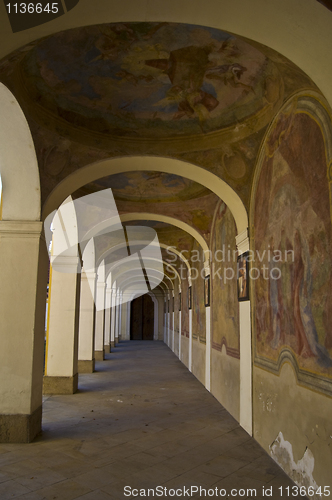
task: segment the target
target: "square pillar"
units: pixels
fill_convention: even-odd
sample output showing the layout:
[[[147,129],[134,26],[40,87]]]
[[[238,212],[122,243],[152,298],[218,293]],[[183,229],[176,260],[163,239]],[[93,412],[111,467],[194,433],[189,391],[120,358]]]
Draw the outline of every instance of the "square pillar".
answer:
[[[96,361],[100,361],[104,360],[105,356],[104,345],[104,331],[105,309],[105,299],[106,283],[103,281],[97,281],[96,300],[96,304],[97,306],[95,324],[95,357]]]
[[[54,263],[51,267],[50,274],[48,324],[46,343],[45,370],[43,389],[44,394],[72,394],[76,392],[78,387],[78,337],[80,294],[81,275],[77,273],[80,262],[79,257],[71,256],[57,256],[56,260],[52,259]]]
[[[104,336],[104,349],[105,353],[110,353],[111,351],[111,335],[110,331],[111,327],[111,301],[112,289],[110,288],[106,288],[105,307],[105,315]]]
[[[0,332],[0,365],[1,369],[0,386],[0,443],[27,443],[32,441],[41,430],[42,408],[42,392],[45,328],[45,319],[48,260],[46,245],[42,233],[42,223],[25,221],[0,221]]]
[[[78,356],[78,373],[93,373],[95,366],[94,343],[95,304],[96,273],[90,272],[82,272],[81,277],[80,309],[79,320]]]

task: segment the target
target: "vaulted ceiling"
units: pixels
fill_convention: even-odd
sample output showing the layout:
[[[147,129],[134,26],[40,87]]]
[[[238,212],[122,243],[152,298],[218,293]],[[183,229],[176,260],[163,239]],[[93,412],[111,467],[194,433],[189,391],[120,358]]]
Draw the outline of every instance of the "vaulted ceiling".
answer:
[[[67,30],[30,43],[0,61],[0,79],[14,94],[26,115],[34,140],[39,165],[43,203],[58,184],[70,174],[87,165],[107,158],[136,155],[151,155],[175,158],[200,166],[218,176],[231,186],[248,209],[256,158],[268,125],[288,97],[298,90],[317,89],[311,80],[289,60],[265,46],[217,29],[186,24],[142,22],[104,24]],[[178,219],[196,230],[209,245],[213,216],[219,198],[204,186],[179,176],[158,172],[139,171],[112,175],[91,182],[74,193],[74,198],[111,187],[120,214],[143,212]],[[147,224],[154,225],[161,240],[184,249],[192,248],[193,238],[182,229],[160,222],[150,222],[146,216]]]

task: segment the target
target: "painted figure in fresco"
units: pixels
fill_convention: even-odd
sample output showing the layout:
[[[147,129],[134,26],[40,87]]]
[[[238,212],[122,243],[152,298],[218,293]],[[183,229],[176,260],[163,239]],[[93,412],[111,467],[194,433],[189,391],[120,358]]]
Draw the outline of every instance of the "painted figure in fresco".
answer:
[[[144,61],[146,65],[157,68],[167,74],[172,85],[171,89],[167,93],[168,98],[178,103],[178,111],[173,117],[173,119],[179,119],[184,116],[192,116],[196,114],[202,122],[208,117],[208,113],[217,107],[219,102],[212,94],[205,92],[202,88],[206,70],[210,66],[209,55],[212,49],[211,47],[206,47],[188,46],[172,51],[168,59],[153,59]]]
[[[221,65],[211,69],[207,70],[206,74],[206,78],[218,80],[222,80],[226,86],[229,85],[235,88],[237,87],[241,87],[247,91],[254,91],[253,87],[242,82],[240,80],[244,72],[248,69],[242,65],[237,63],[227,64]]]
[[[313,278],[311,270],[311,260],[306,242],[301,242],[300,236],[298,231],[295,232],[295,241],[294,254],[295,258],[294,265],[299,259],[300,271],[296,281],[300,281],[299,285],[295,282],[296,292],[294,295],[294,315],[297,314],[297,324],[300,324],[300,319],[304,329],[298,331],[301,336],[300,343],[300,353],[303,357],[316,356],[321,365],[327,367],[332,366],[332,361],[326,348],[322,345],[320,345],[311,306],[312,291],[313,285]],[[303,264],[301,253],[304,255],[305,265]]]
[[[269,334],[266,341],[270,342],[272,348],[275,349],[279,346],[279,341],[283,342],[284,338],[282,334],[281,326],[282,320],[282,297],[280,287],[281,284],[279,279],[273,279],[273,275],[276,267],[276,264],[271,258],[268,263],[269,277],[268,284],[269,282],[269,301],[270,323]],[[271,254],[273,254],[274,248],[274,239],[272,236],[270,239],[270,248]]]
[[[289,347],[295,352],[300,368],[320,369],[326,374],[326,370],[332,367],[332,354],[330,350],[331,329],[328,320],[332,306],[330,285],[332,272],[331,255],[331,226],[329,193],[326,178],[326,160],[321,131],[313,120],[306,115],[295,114],[293,105],[277,123],[268,140],[267,155],[265,161],[265,170],[260,179],[260,193],[255,216],[257,249],[261,252],[269,246],[272,253],[277,247],[282,257],[279,261],[273,260],[268,264],[270,272],[274,266],[280,270],[280,279],[267,281],[259,280],[255,281],[257,345],[258,353],[272,357],[277,361],[280,350],[285,346]],[[268,304],[268,318],[264,320],[264,297]]]

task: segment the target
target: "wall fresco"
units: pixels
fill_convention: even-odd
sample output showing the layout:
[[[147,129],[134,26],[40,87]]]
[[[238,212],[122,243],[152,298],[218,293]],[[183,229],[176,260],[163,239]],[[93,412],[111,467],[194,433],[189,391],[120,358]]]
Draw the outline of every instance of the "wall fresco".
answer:
[[[191,265],[192,285],[192,300],[193,304],[192,321],[192,332],[193,338],[198,338],[203,342],[205,342],[206,336],[206,320],[205,315],[204,292],[204,266],[202,250],[198,243],[195,241],[193,246],[192,257],[190,264]]]
[[[316,120],[306,112],[300,112],[295,101],[279,115],[267,139],[264,156],[256,190],[257,194],[253,219],[255,229],[254,246],[255,267],[266,268],[253,283],[255,303],[255,315],[254,319],[256,343],[255,353],[257,362],[275,369],[283,354],[288,353],[300,374],[321,376],[326,379],[332,379],[332,291],[331,287],[332,271],[332,241],[330,196],[327,175],[327,159],[322,131]],[[318,378],[314,384],[319,384]]]
[[[189,338],[189,318],[188,297],[188,279],[184,278],[181,283],[181,335],[186,337]]]
[[[212,261],[211,270],[211,307],[212,347],[217,350],[221,350],[223,344],[225,345],[227,354],[234,357],[239,357],[239,308],[237,298],[237,282],[236,277],[237,257],[235,237],[237,233],[235,222],[231,212],[222,200],[216,210],[213,230],[211,240]]]

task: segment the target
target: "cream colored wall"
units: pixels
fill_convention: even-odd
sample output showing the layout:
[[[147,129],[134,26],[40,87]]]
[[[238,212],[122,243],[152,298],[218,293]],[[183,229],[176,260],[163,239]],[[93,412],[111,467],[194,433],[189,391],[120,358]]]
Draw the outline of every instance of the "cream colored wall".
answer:
[[[205,386],[205,363],[206,355],[205,351],[206,347],[205,344],[201,343],[198,337],[197,339],[193,339],[192,344],[192,372],[199,381]]]
[[[1,338],[0,361],[1,370],[0,387],[0,413],[9,415],[22,414],[30,414],[40,407],[42,402],[43,355],[44,347],[46,290],[48,266],[48,260],[45,243],[41,237],[42,226],[41,222],[34,222],[0,221],[0,274],[1,278],[0,297],[0,326]]]
[[[181,338],[181,360],[184,365],[188,368],[189,368],[189,338],[186,337],[182,335]]]
[[[7,220],[36,221],[40,220],[40,212],[41,206],[39,173],[36,155],[33,140],[25,117],[17,101],[11,92],[0,82],[0,107],[1,111],[0,120],[0,135],[1,139],[0,162],[0,172],[3,188],[2,213],[1,220]]]
[[[276,445],[272,455],[292,478],[300,484],[308,486],[315,481],[318,486],[332,486],[332,455],[331,451],[332,441],[332,398],[323,395],[298,385],[293,367],[288,363],[284,363],[279,376],[266,371],[257,367],[253,368],[253,403],[254,437],[262,445],[264,449],[271,453],[271,446],[281,432],[285,441],[289,442],[290,446],[284,444],[280,437],[281,445]],[[300,464],[299,462],[304,456],[306,451],[305,459]],[[309,472],[313,465],[313,473]],[[296,471],[297,466],[300,470]]]
[[[240,419],[240,363],[239,359],[234,358],[226,354],[224,345],[221,352],[220,352],[212,348],[211,359],[211,392],[216,398],[238,422]]]

